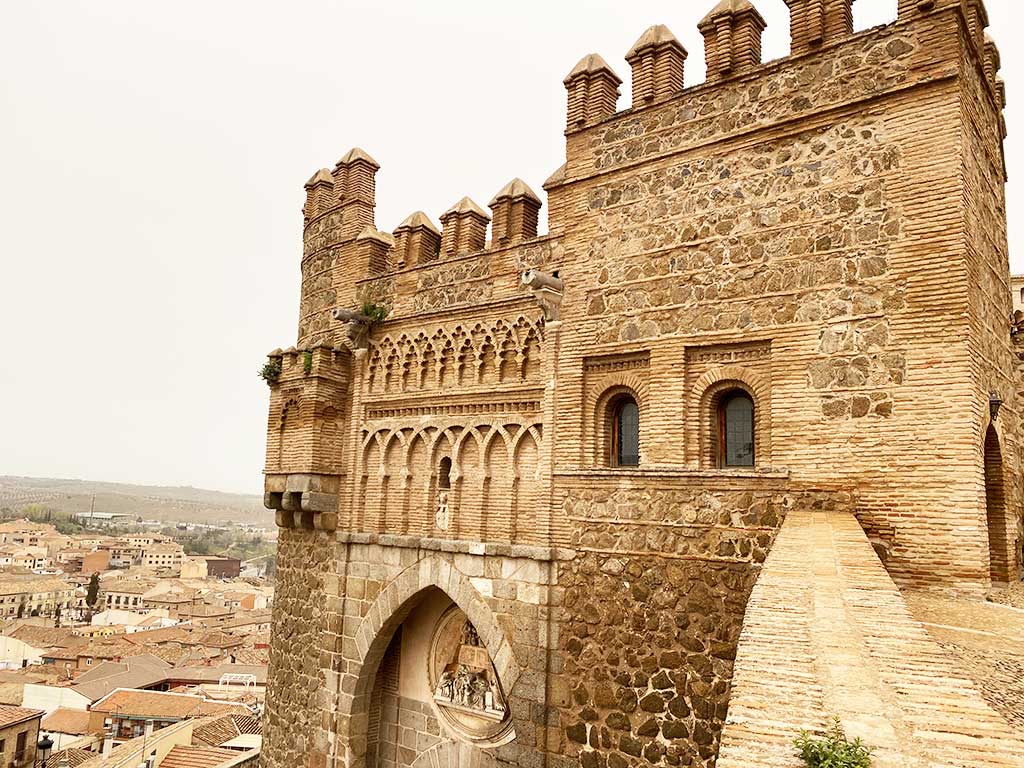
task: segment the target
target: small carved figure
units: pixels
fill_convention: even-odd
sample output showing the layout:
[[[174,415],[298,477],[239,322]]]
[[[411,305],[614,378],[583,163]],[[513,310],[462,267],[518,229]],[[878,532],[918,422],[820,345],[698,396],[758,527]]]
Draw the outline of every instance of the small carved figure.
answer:
[[[441,676],[438,685],[438,694],[443,698],[452,701],[455,695],[455,676],[451,671],[445,670]]]
[[[469,706],[473,677],[468,668],[464,665],[460,665],[454,684],[455,692],[455,703],[464,706]]]
[[[468,620],[464,625],[462,643],[463,645],[478,646],[481,644],[479,636],[475,628]]]
[[[472,685],[470,706],[475,709],[485,710],[486,695],[490,688],[489,684],[482,673],[474,678],[471,684]]]
[[[448,499],[448,491],[442,490],[439,494],[438,508],[435,514],[435,522],[438,528],[442,530],[448,530],[450,523],[450,519]]]

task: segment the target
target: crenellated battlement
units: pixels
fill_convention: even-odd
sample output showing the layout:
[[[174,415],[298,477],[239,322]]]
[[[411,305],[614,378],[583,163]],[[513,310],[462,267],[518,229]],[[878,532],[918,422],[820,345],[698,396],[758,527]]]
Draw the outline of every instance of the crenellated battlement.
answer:
[[[657,24],[647,29],[625,56],[632,70],[633,107],[638,108],[667,100],[683,89],[684,68],[688,53],[666,26]]]
[[[791,15],[791,55],[762,64],[761,39],[766,23],[754,4],[747,0],[722,0],[699,23],[698,28],[704,38],[707,75],[705,83],[685,88],[682,81],[683,64],[688,54],[664,25],[649,28],[625,56],[633,72],[633,102],[629,112],[693,92],[704,91],[708,85],[719,84],[767,66],[776,67],[845,42],[854,37],[852,0],[785,0]],[[599,53],[591,53],[581,59],[564,81],[568,92],[567,134],[581,131],[625,114],[617,109],[619,77]],[[983,0],[900,0],[898,18],[890,27],[913,22],[925,15],[952,10],[958,11],[966,28],[967,39],[973,42],[972,51],[983,67],[998,67],[998,52],[990,50],[985,35],[988,19]],[[655,65],[660,50],[661,69]],[[884,67],[885,61],[877,61],[874,66]]]
[[[961,48],[976,64],[997,112],[1005,106],[1005,87],[999,78],[1000,58],[997,46],[983,31],[988,22],[983,0],[903,0],[896,22],[854,34],[851,0],[787,0],[791,15],[792,53],[786,57],[762,64],[761,39],[766,23],[751,0],[722,0],[699,22],[707,63],[707,82],[686,88],[683,79],[687,52],[665,24],[649,27],[624,56],[633,74],[631,107],[616,111],[622,80],[599,53],[585,55],[564,79],[567,95],[567,163],[543,184],[549,195],[548,228],[556,240],[574,217],[568,188],[585,179],[738,136],[823,114],[959,74]],[[488,255],[518,249],[538,238],[542,201],[521,178],[507,183],[489,203],[490,213],[466,196],[439,216],[440,227],[425,213],[417,210],[390,233],[379,230],[374,220],[376,160],[358,147],[347,152],[332,170],[320,169],[306,184],[303,302],[300,336],[304,343],[332,337],[328,311],[337,306],[355,308],[368,297],[400,312],[451,306],[446,302],[524,295],[514,280],[519,269],[543,266],[520,254],[504,260]],[[465,285],[474,284],[476,295],[453,287],[438,301],[439,283],[421,279],[427,267]],[[1005,137],[1005,121],[998,117],[999,135]],[[921,30],[915,22],[933,20]]]
[[[698,28],[704,38],[708,82],[717,82],[748,71],[761,63],[761,38],[767,23],[749,0],[722,0],[700,23]]]
[[[787,0],[791,15],[792,55],[762,64],[761,39],[766,23],[751,0],[722,0],[699,22],[707,63],[707,82],[686,88],[683,80],[687,51],[665,25],[650,26],[624,56],[632,71],[632,103],[628,109],[616,111],[622,80],[604,58],[595,52],[584,56],[563,80],[567,91],[567,163],[543,184],[549,195],[549,229],[556,240],[575,216],[566,189],[585,179],[744,134],[813,117],[959,74],[961,49],[975,62],[997,113],[1005,104],[998,47],[984,32],[988,19],[982,0],[904,0],[895,23],[854,34],[851,0]],[[421,210],[410,215],[389,235],[374,222],[376,160],[357,147],[346,153],[332,170],[320,169],[306,184],[303,302],[300,338],[306,342],[332,337],[328,311],[337,306],[355,308],[368,297],[398,311],[419,311],[460,301],[523,295],[514,278],[520,268],[541,267],[521,254],[505,260],[487,255],[519,249],[538,238],[542,201],[521,178],[507,183],[489,203],[490,213],[466,196],[439,216],[440,228]],[[427,266],[477,290],[476,295],[454,287],[438,302],[439,285],[420,275]],[[932,20],[926,33],[917,32],[921,20]],[[1005,121],[997,117],[999,137],[1005,136]]]

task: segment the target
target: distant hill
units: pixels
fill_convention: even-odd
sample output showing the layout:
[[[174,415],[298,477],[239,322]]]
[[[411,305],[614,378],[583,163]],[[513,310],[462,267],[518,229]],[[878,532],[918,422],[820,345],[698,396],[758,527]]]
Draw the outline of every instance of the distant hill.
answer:
[[[274,513],[263,508],[262,497],[186,487],[145,486],[94,481],[0,476],[0,509],[18,510],[32,504],[44,505],[58,512],[88,512],[95,496],[95,512],[127,513],[147,519],[205,523],[228,522],[254,524],[270,527],[274,526]]]

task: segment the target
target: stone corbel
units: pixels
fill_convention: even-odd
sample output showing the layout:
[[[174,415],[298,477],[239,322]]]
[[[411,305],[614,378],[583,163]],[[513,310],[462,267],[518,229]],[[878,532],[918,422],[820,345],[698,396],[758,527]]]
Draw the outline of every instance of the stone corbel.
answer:
[[[560,306],[562,301],[564,289],[564,282],[558,277],[533,268],[522,272],[521,281],[523,285],[531,289],[533,296],[543,311],[546,322],[560,321]]]
[[[297,473],[296,474],[268,475],[265,481],[264,506],[276,512],[276,522],[279,527],[331,531],[337,528],[337,515],[339,480],[337,476]]]
[[[352,310],[338,308],[332,311],[333,319],[343,323],[343,331],[342,344],[352,352],[368,348],[368,337],[372,319]]]

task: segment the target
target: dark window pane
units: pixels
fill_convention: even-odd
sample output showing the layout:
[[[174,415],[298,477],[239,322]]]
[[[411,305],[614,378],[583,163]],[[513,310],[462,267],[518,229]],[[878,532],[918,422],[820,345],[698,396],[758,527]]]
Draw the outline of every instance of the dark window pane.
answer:
[[[752,400],[747,395],[735,395],[728,399],[725,405],[725,416],[724,420],[725,434],[725,466],[754,466],[754,408]]]
[[[639,411],[636,402],[630,399],[622,402],[619,406],[617,412],[617,435],[618,439],[617,452],[617,465],[622,466],[637,466],[639,462]]]

